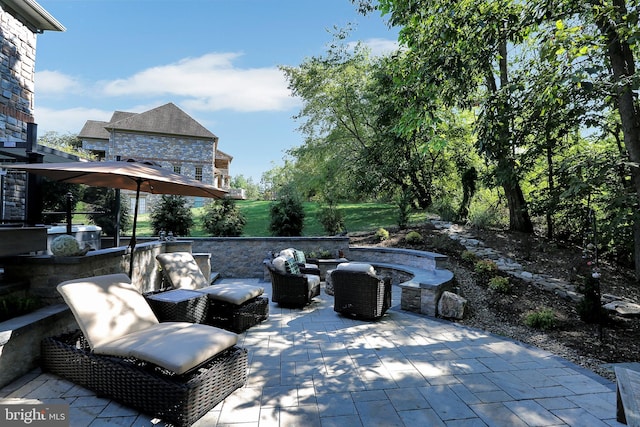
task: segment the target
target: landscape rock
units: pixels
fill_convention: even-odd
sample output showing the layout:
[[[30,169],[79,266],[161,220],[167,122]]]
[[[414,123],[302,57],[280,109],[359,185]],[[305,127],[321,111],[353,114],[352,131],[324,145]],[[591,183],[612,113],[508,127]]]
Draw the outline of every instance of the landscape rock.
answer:
[[[623,317],[640,317],[640,305],[627,301],[614,301],[604,305],[603,308],[616,314]]]
[[[463,319],[466,311],[467,303],[466,299],[454,293],[448,291],[444,291],[442,295],[438,302],[438,313],[441,317],[448,318],[459,319]]]

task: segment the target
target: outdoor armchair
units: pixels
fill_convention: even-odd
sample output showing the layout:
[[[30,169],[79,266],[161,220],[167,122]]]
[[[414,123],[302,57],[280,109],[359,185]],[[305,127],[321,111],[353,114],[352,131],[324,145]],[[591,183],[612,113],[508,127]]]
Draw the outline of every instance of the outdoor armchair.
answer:
[[[352,268],[347,267],[338,268],[331,272],[331,280],[333,285],[334,299],[334,311],[347,315],[365,319],[375,319],[383,316],[391,305],[391,278],[387,277],[384,278],[377,276],[373,267],[367,264],[350,263]]]
[[[272,283],[272,298],[274,302],[284,306],[304,306],[310,303],[314,297],[320,295],[320,278],[318,275],[306,274],[301,273],[297,264],[293,259],[281,257],[277,257],[270,261],[265,261],[270,275]]]
[[[193,290],[207,295],[208,305],[205,323],[237,332],[241,332],[267,319],[269,312],[269,299],[263,296],[264,288],[260,286],[236,283],[210,285],[200,269],[192,254],[188,252],[173,252],[169,253],[158,254],[156,258],[162,269],[163,274],[172,288]]]
[[[280,251],[279,256],[283,257],[286,259],[293,259],[298,265],[301,274],[308,274],[320,276],[320,270],[318,264],[308,263],[304,252],[300,250],[293,248],[288,248]]]
[[[238,336],[234,333],[203,324],[180,322],[160,323],[145,299],[125,274],[112,274],[66,281],[58,285],[57,289],[71,310],[80,328],[79,332],[44,339],[42,347],[42,363],[44,369],[128,406],[178,425],[190,425],[238,388],[245,384],[247,376],[247,350],[236,347]]]

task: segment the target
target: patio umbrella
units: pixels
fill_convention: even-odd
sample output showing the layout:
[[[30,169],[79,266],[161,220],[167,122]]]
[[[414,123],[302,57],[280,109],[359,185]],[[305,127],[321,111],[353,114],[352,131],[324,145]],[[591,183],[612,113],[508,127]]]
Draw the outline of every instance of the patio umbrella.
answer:
[[[136,243],[136,230],[139,198],[140,192],[214,198],[221,198],[225,196],[226,191],[165,169],[148,162],[138,162],[134,160],[124,161],[83,162],[7,165],[2,167],[24,171],[46,177],[55,181],[87,185],[97,187],[104,187],[136,191],[136,197],[132,235],[130,243],[131,252],[129,276],[131,277],[133,266],[133,254]]]

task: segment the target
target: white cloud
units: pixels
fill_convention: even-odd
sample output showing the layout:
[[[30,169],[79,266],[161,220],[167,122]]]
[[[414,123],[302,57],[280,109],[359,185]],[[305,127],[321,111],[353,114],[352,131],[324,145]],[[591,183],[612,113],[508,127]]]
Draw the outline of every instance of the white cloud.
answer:
[[[36,108],[34,111],[35,120],[38,125],[38,134],[41,135],[48,131],[55,131],[61,134],[70,133],[75,134],[79,133],[87,120],[95,120],[108,121],[111,117],[114,111],[106,111],[98,109],[84,108],[57,109],[45,108]]]
[[[233,61],[241,55],[234,53],[212,53],[194,58],[187,58],[175,63],[153,67],[137,73],[127,78],[101,83],[101,91],[104,96],[117,97],[121,96],[174,97],[184,98],[180,104],[204,111],[216,111],[226,109],[245,112],[256,111],[275,111],[288,109],[297,102],[291,97],[284,75],[275,67],[242,69],[234,66]]]
[[[364,41],[364,44],[368,46],[371,51],[373,55],[380,56],[386,55],[395,52],[399,47],[397,40],[393,40],[377,38],[373,38]]]
[[[72,93],[81,91],[81,83],[72,77],[56,71],[50,71],[47,70],[35,73],[35,87],[38,95],[51,95]]]
[[[373,56],[382,56],[390,54],[396,51],[399,47],[399,43],[395,40],[386,39],[378,38],[373,38],[365,40],[358,42],[350,42],[348,45],[352,48],[354,48],[356,44],[360,43],[369,49],[369,50]]]

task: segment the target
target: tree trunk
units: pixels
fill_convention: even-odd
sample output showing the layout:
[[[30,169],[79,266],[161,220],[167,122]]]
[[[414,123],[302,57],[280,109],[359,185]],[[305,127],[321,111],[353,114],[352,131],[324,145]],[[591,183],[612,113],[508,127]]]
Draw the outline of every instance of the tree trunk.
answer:
[[[640,201],[640,113],[635,103],[633,89],[631,82],[635,71],[635,62],[632,51],[626,40],[621,38],[617,28],[628,29],[628,24],[622,21],[622,16],[627,13],[625,0],[613,0],[615,10],[610,20],[596,11],[597,25],[607,41],[607,51],[613,74],[613,81],[616,86],[616,102],[621,121],[624,143],[630,159],[633,164],[631,168],[631,175],[637,196]],[[638,226],[634,224],[635,273],[636,278],[640,278],[640,240]]]
[[[525,199],[519,183],[515,182],[510,183],[504,183],[502,187],[505,193],[507,199],[509,211],[509,228],[511,231],[515,231],[527,233],[533,233],[533,226],[528,211]]]

